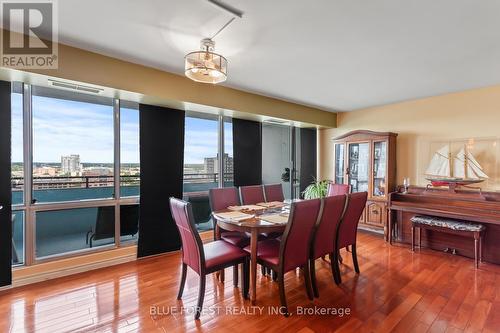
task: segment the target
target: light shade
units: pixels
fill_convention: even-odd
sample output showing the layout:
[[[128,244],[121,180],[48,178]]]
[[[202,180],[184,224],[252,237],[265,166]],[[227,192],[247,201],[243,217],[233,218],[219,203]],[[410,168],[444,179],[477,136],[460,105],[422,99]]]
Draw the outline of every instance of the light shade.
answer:
[[[189,53],[185,56],[185,75],[189,78],[195,81],[205,83],[212,83],[214,84],[224,82],[227,78],[227,62],[226,58],[213,52],[214,48],[214,42],[208,38],[201,41],[201,51],[197,51]]]

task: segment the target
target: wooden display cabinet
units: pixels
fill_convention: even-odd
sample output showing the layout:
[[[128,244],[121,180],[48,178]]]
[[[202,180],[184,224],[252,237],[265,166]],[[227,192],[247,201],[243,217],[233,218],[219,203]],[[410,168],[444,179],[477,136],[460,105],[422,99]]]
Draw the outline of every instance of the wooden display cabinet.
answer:
[[[339,184],[349,184],[351,192],[368,191],[368,199],[365,210],[361,218],[359,227],[387,235],[388,205],[388,194],[396,189],[396,142],[397,134],[389,132],[376,132],[364,130],[356,130],[335,138],[334,139],[334,175],[333,182]]]

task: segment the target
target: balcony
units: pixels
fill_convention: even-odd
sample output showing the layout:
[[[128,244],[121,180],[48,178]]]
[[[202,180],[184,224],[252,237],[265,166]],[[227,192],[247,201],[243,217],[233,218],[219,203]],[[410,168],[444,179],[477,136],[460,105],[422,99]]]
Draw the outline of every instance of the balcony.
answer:
[[[114,244],[114,206],[94,204],[90,207],[75,208],[71,202],[84,200],[111,199],[114,195],[114,178],[110,176],[50,176],[50,177],[33,177],[33,203],[43,204],[68,203],[68,208],[53,210],[39,210],[35,207],[35,217],[36,229],[35,233],[36,251],[36,257],[40,258],[102,246]],[[213,226],[208,196],[208,190],[219,186],[219,177],[217,173],[192,173],[184,175],[184,199],[191,202],[198,230],[203,231],[211,230]],[[14,210],[13,215],[13,247],[14,263],[22,263],[24,250],[24,225],[25,215],[24,210]],[[123,175],[119,177],[121,183],[120,190],[122,198],[140,196],[140,175]],[[12,177],[12,197],[14,205],[23,205],[23,177]],[[122,228],[126,223],[128,229],[134,230],[133,222],[126,221],[127,216],[134,215],[138,208],[138,204],[127,202],[125,206],[129,206],[127,211],[121,211],[120,217]],[[124,233],[122,229],[121,242],[133,241],[137,240],[137,233],[133,234]],[[226,174],[224,181],[225,186],[233,186],[233,174]],[[100,230],[102,234],[94,240],[88,238]]]

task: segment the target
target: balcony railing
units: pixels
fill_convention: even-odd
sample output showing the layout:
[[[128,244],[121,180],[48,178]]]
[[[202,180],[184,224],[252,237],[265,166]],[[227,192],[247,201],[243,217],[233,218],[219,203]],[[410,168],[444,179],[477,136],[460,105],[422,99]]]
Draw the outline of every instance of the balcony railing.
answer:
[[[114,176],[105,175],[101,176],[59,176],[33,177],[33,190],[52,189],[81,188],[110,187],[114,185]],[[186,184],[218,183],[219,177],[219,173],[190,173],[188,174],[184,174],[183,181]],[[120,175],[120,182],[121,186],[139,186],[140,182],[140,175]],[[22,191],[24,184],[24,177],[12,177],[12,191]],[[224,173],[224,183],[232,182],[233,178],[233,173]]]

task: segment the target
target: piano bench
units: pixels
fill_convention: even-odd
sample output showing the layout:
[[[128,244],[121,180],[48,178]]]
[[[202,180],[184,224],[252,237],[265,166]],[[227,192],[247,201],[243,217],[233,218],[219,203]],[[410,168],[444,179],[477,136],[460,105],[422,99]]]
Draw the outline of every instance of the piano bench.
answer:
[[[418,234],[419,238],[418,245],[421,249],[421,229],[427,229],[452,234],[469,236],[474,238],[474,245],[475,267],[479,268],[479,262],[482,261],[482,239],[485,228],[482,224],[468,222],[446,218],[422,215],[415,215],[410,219],[412,226],[412,252],[415,248],[415,228],[419,229]]]

